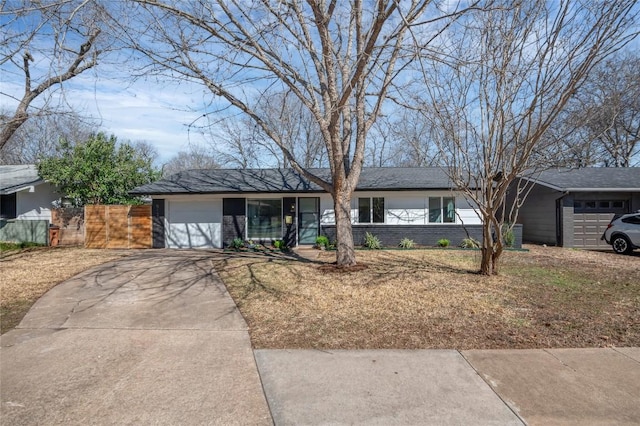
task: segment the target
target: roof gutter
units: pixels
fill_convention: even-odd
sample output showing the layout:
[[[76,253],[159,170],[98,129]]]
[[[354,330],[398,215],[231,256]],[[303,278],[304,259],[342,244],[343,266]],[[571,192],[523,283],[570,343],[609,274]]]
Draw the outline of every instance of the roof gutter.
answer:
[[[15,186],[4,188],[0,190],[0,194],[7,195],[27,190],[32,194],[35,190],[35,186],[44,183],[44,180],[39,180],[27,184],[23,184]]]
[[[560,190],[567,192],[635,192],[640,191],[640,188],[634,188],[630,187],[630,188],[619,187],[617,188],[564,188]]]

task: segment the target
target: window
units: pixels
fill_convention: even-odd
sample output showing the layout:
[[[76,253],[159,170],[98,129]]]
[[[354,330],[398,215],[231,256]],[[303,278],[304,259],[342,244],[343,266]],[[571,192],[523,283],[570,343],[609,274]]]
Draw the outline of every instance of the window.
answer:
[[[628,206],[629,202],[625,200],[603,200],[578,200],[574,201],[574,213],[609,213],[624,214],[628,212]]]
[[[0,219],[15,219],[17,211],[16,208],[16,193],[12,193],[14,194],[0,195]]]
[[[635,215],[637,216],[631,216],[621,220],[625,223],[636,224],[640,225],[640,215]]]
[[[248,224],[247,233],[249,239],[277,239],[282,238],[282,199],[247,199],[247,214]]]
[[[455,197],[429,197],[429,223],[455,223]]]
[[[358,223],[385,223],[385,216],[384,197],[374,197],[370,198],[358,198]]]

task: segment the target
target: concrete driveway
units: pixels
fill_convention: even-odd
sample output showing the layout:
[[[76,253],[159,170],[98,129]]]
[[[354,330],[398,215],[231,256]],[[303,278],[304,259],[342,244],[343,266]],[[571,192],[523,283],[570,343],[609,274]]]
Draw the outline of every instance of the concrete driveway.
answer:
[[[251,348],[246,324],[212,267],[209,252],[162,251],[141,252],[87,271],[52,289],[36,303],[18,327],[1,337],[0,367],[2,424],[22,425],[85,424],[272,424]]]

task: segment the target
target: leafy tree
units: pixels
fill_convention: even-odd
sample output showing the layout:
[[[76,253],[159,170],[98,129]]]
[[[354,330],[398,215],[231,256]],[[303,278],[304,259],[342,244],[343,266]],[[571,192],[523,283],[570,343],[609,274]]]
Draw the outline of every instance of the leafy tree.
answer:
[[[118,144],[115,136],[108,137],[103,133],[99,133],[89,138],[86,142],[73,145],[67,141],[62,141],[55,154],[47,158],[42,159],[38,165],[40,176],[59,187],[60,192],[76,206],[82,206],[86,204],[139,204],[140,200],[127,194],[131,189],[159,178],[159,173],[152,167],[151,159],[144,155],[129,144]]]

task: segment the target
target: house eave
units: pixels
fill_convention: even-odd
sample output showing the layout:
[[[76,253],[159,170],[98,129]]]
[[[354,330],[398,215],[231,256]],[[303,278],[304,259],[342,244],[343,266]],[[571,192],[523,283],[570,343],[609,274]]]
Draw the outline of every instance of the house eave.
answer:
[[[614,188],[599,188],[569,188],[561,189],[561,191],[566,192],[640,192],[640,188],[626,188],[622,187]]]
[[[134,196],[147,196],[157,198],[175,195],[214,195],[231,196],[235,195],[239,196],[244,195],[267,194],[329,194],[323,190],[275,190],[273,191],[177,191],[150,193],[144,192],[129,192]],[[431,188],[395,188],[391,189],[369,188],[357,188],[354,192],[368,192],[375,191],[387,193],[398,192],[406,192],[445,191],[460,191],[460,189],[441,187],[433,187]]]
[[[33,192],[35,191],[35,187],[45,182],[43,179],[41,179],[31,182],[27,182],[16,185],[10,187],[2,188],[0,191],[0,195],[8,195],[24,191]]]

